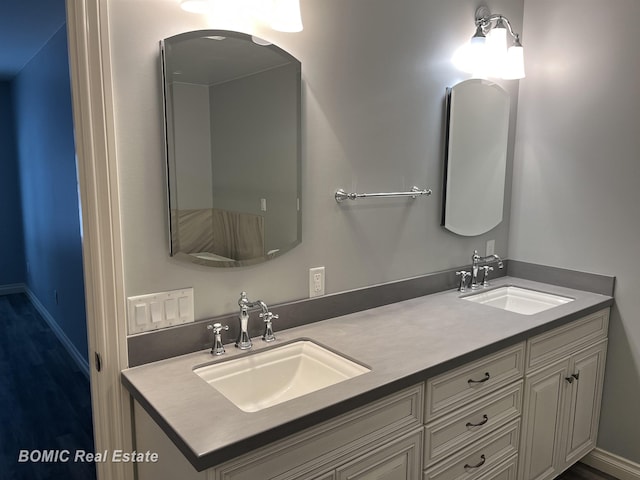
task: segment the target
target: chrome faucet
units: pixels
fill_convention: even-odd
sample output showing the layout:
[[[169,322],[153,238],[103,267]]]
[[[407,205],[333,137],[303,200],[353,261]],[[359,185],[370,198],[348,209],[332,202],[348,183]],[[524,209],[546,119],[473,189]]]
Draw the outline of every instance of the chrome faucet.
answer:
[[[221,338],[221,330],[229,330],[228,325],[223,325],[219,323],[215,323],[215,324],[207,326],[208,330],[212,330],[214,337],[214,342],[211,350],[211,354],[218,356],[224,354],[225,350]]]
[[[485,287],[489,286],[488,277],[488,272],[494,269],[488,265],[486,266],[480,267],[480,263],[486,263],[496,261],[499,269],[503,269],[503,261],[497,254],[488,255],[484,257],[480,256],[477,250],[474,250],[472,257],[472,265],[471,288],[473,290],[477,289],[481,286]],[[480,270],[484,270],[484,278],[482,284],[478,283],[478,274]]]
[[[458,291],[461,293],[465,293],[466,292],[467,284],[467,277],[471,275],[471,272],[466,271],[462,270],[463,271],[459,271],[455,272],[456,276],[460,276],[460,282],[458,287]]]
[[[266,303],[261,300],[251,302],[248,298],[246,292],[241,292],[238,302],[240,309],[239,317],[240,325],[240,331],[235,346],[242,350],[246,350],[252,348],[252,342],[248,332],[249,309],[257,307],[261,308],[262,312],[260,316],[263,320],[265,324],[265,330],[262,337],[264,341],[271,342],[276,339],[273,333],[272,319],[279,319],[279,316],[270,312]]]

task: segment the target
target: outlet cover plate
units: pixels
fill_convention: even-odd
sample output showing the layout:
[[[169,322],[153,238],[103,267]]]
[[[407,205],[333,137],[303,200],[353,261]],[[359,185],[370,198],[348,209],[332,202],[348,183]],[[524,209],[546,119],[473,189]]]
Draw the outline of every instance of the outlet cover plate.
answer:
[[[324,295],[325,293],[325,267],[324,266],[320,267],[309,268],[309,297],[311,298]]]

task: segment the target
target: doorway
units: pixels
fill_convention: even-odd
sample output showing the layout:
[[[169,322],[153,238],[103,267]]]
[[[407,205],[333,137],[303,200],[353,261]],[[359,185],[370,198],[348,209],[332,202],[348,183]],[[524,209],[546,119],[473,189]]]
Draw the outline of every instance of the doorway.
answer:
[[[30,0],[2,5],[3,27],[0,39],[5,46],[0,57],[0,140],[2,144],[0,186],[0,221],[4,231],[0,252],[0,335],[3,339],[0,368],[3,380],[0,395],[6,408],[2,419],[0,469],[7,478],[96,478],[93,462],[78,462],[63,457],[51,463],[51,455],[74,456],[77,450],[94,452],[82,255],[82,242],[67,43],[65,1]]]

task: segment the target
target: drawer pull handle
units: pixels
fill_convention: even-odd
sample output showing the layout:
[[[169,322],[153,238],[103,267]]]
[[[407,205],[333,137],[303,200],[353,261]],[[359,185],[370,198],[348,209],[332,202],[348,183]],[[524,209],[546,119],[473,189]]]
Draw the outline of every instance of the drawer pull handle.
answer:
[[[474,384],[483,383],[489,380],[490,378],[490,373],[488,372],[486,372],[481,380],[477,380],[469,379],[468,382],[470,384]]]
[[[466,427],[478,427],[486,424],[488,421],[489,420],[487,415],[485,414],[483,415],[483,419],[481,422],[477,423],[473,424],[475,423],[468,422],[466,423]]]
[[[480,462],[475,465],[473,465],[465,464],[464,467],[466,469],[475,469],[481,467],[486,462],[486,458],[484,454],[479,458],[481,458]]]

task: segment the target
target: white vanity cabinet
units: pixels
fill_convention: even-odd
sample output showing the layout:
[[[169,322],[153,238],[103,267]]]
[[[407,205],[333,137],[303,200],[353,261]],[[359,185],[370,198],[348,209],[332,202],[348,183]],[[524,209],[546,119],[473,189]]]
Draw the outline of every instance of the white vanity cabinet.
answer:
[[[597,435],[606,355],[609,308],[531,338],[527,343],[527,355],[520,462],[518,480],[544,480],[553,478],[577,461],[595,447]]]
[[[367,479],[386,480],[418,480],[422,469],[423,403],[424,384],[418,384],[348,413],[235,458],[203,472],[196,472],[184,457],[140,406],[136,403],[136,435],[138,447],[159,452],[160,462],[153,464],[138,464],[138,480],[174,480],[178,477],[182,480],[196,479],[207,480],[265,480],[269,479],[286,480],[362,480]]]
[[[425,468],[423,480],[490,479],[515,480],[517,468],[524,370],[525,344],[521,342],[515,345],[429,379],[426,384],[425,439],[424,462]]]
[[[462,365],[351,411],[238,456],[201,472],[195,469],[138,402],[134,402],[136,450],[158,452],[159,462],[137,464],[138,480],[411,480],[547,480],[555,477],[595,447],[604,374],[609,313],[607,308]],[[225,432],[215,431],[215,418],[209,418],[201,435],[223,436]]]

